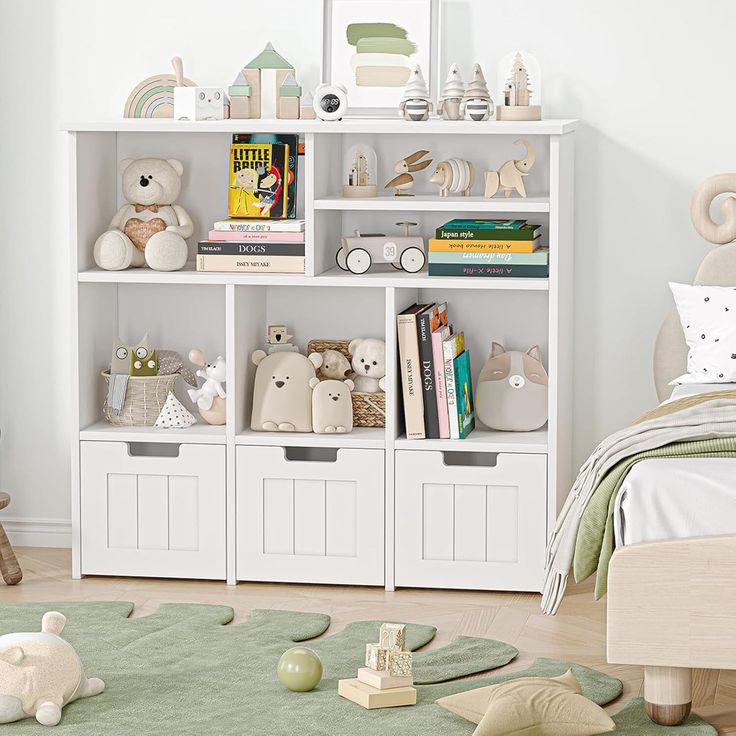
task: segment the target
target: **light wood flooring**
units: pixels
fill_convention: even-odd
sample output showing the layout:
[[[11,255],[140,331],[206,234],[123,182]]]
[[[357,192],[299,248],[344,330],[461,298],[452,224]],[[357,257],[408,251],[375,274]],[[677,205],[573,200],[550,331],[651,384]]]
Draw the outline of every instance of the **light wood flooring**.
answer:
[[[406,590],[387,593],[383,589],[274,584],[242,584],[232,587],[219,582],[182,581],[151,579],[89,577],[77,581],[70,579],[70,551],[65,549],[17,548],[16,552],[25,576],[22,583],[14,587],[4,587],[0,580],[0,601],[9,603],[50,601],[125,600],[135,603],[134,616],[149,615],[163,602],[193,602],[230,605],[235,611],[235,622],[244,620],[252,608],[270,608],[315,611],[329,614],[332,618],[331,633],[353,620],[398,620],[435,625],[439,632],[429,648],[444,645],[460,634],[500,639],[517,647],[521,654],[506,670],[525,669],[538,655],[570,660],[601,670],[623,680],[624,696],[608,708],[613,713],[631,698],[642,694],[643,675],[640,667],[607,665],[605,654],[605,601],[594,602],[590,583],[570,588],[557,617],[541,615],[538,595],[455,591]],[[736,672],[698,670],[694,682],[696,712],[718,727],[721,734],[736,734]]]

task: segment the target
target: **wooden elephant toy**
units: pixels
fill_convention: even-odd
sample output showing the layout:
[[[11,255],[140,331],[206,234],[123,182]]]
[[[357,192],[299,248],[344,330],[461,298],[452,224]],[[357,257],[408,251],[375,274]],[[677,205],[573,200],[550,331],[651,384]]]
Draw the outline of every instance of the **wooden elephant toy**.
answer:
[[[523,178],[528,175],[535,162],[535,153],[530,143],[525,140],[516,140],[514,144],[525,146],[526,152],[524,158],[505,162],[497,171],[485,171],[485,190],[484,197],[491,198],[501,189],[508,198],[514,190],[522,197],[526,197],[526,193]]]

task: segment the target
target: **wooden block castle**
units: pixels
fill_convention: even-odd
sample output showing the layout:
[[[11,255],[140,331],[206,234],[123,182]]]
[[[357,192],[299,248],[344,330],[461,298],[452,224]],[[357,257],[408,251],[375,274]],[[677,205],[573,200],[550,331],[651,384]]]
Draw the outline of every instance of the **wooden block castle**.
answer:
[[[299,119],[300,115],[302,89],[296,81],[296,72],[293,66],[279,54],[270,42],[255,58],[245,65],[228,90],[230,98],[230,117],[239,119],[262,118]]]
[[[340,680],[338,684],[338,694],[368,709],[414,705],[416,701],[416,690],[413,686],[412,663],[412,652],[405,650],[405,625],[401,624],[383,623],[380,628],[378,643],[370,643],[366,645],[365,667],[359,668],[357,678]]]

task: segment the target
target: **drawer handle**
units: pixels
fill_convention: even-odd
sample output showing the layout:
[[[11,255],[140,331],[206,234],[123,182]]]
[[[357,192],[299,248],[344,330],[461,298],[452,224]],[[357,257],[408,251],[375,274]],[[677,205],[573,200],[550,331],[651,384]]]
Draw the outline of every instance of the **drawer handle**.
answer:
[[[284,456],[287,461],[332,463],[336,462],[339,448],[333,447],[306,447],[290,446],[284,448]]]
[[[159,457],[174,458],[179,457],[181,444],[177,443],[136,442],[128,442],[127,444],[129,457]]]
[[[456,451],[443,451],[443,462],[445,466],[491,467],[496,467],[498,461],[499,453],[495,453]]]

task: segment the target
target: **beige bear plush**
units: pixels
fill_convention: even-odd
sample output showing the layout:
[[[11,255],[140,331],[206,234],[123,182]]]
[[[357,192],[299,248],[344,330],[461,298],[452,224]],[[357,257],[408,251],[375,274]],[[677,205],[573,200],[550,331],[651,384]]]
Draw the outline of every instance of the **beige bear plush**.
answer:
[[[322,380],[331,379],[342,381],[351,373],[351,365],[346,356],[338,350],[329,349],[321,352],[322,360],[322,364],[319,370],[318,375]]]
[[[316,378],[316,368],[320,367],[322,359],[319,353],[311,353],[308,358],[297,352],[278,352],[268,355],[262,350],[256,350],[252,356],[252,361],[257,367],[253,395],[253,406],[251,418],[251,428],[255,431],[287,431],[312,432],[312,391],[311,380]]]
[[[193,224],[188,214],[180,205],[174,204],[181,191],[182,163],[175,159],[144,158],[136,160],[130,159],[123,160],[119,166],[122,177],[122,193],[127,201],[114,216],[107,231],[98,238],[94,247],[94,259],[99,267],[106,270],[123,270],[129,267],[140,267],[146,265],[155,270],[164,271],[179,270],[185,265],[188,253],[186,241],[193,234]]]
[[[318,433],[344,433],[351,432],[353,428],[353,412],[351,391],[355,388],[352,380],[348,379],[344,381],[330,379],[322,381],[316,377],[309,382],[313,389],[312,398],[312,410],[313,432]]]
[[[374,338],[356,338],[349,343],[349,351],[352,356],[352,366],[355,373],[353,378],[356,391],[374,393],[385,390],[385,341]]]
[[[87,678],[84,674],[81,660],[72,646],[60,637],[66,621],[63,614],[56,612],[48,612],[43,616],[41,632],[8,634],[0,637],[0,724],[12,722],[34,716],[39,723],[46,726],[55,726],[60,722],[63,706],[77,699],[94,696],[104,691],[105,683],[99,678]]]

